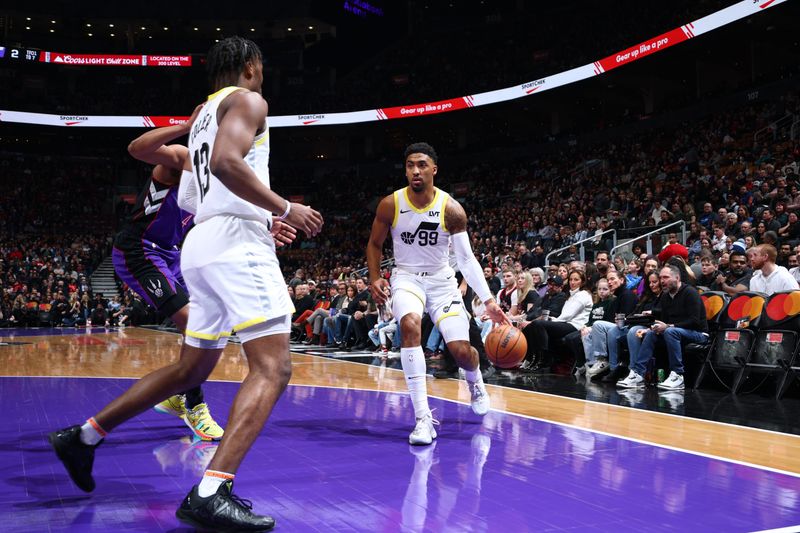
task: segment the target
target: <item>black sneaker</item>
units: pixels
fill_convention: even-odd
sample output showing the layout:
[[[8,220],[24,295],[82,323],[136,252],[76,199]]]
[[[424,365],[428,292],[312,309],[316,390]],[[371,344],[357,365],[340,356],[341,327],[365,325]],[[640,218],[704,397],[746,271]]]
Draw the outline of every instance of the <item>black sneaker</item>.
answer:
[[[274,528],[275,522],[272,517],[257,515],[252,512],[252,503],[232,494],[233,482],[229,480],[221,484],[216,493],[206,498],[199,497],[197,485],[193,487],[176,512],[176,517],[183,522],[202,530],[227,531],[268,531]]]
[[[55,452],[64,465],[72,481],[83,491],[90,492],[95,489],[95,482],[91,474],[93,465],[95,449],[103,442],[102,440],[95,445],[87,445],[80,441],[81,425],[77,425],[48,434],[48,439]]]
[[[620,380],[628,376],[629,370],[626,366],[622,365],[618,365],[614,370],[606,374],[600,381],[607,383],[616,383]]]

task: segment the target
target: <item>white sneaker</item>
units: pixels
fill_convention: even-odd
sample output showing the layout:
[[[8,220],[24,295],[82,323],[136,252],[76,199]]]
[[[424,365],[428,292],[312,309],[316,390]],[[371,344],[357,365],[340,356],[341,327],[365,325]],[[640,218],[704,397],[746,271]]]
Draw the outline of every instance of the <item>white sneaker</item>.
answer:
[[[604,372],[609,368],[609,364],[606,360],[602,359],[597,359],[593,364],[586,369],[586,377],[589,378],[596,376]]]
[[[658,384],[658,388],[664,390],[684,390],[684,379],[683,375],[680,375],[673,371],[672,371],[666,380]]]
[[[634,371],[630,370],[627,376],[621,380],[616,383],[617,387],[626,388],[643,388],[645,385],[643,377]]]
[[[490,409],[490,399],[483,383],[476,383],[467,381],[467,383],[471,397],[471,407],[473,412],[477,415],[482,416],[488,413]]]
[[[421,418],[416,418],[416,425],[409,437],[409,443],[412,445],[430,445],[437,436],[437,433],[434,426],[439,424],[438,420],[433,419],[432,413],[429,412],[428,414]]]

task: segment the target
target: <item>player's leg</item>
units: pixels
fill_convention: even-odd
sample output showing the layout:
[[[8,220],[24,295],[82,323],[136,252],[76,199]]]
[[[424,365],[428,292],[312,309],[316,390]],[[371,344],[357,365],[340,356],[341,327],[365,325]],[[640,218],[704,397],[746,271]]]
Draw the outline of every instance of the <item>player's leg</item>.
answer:
[[[274,405],[288,383],[291,373],[289,346],[292,307],[267,228],[263,225],[241,220],[220,220],[218,229],[212,224],[205,230],[220,238],[234,233],[240,242],[222,261],[213,260],[200,268],[203,290],[213,295],[212,299],[200,299],[204,311],[212,307],[221,308],[226,321],[241,339],[248,361],[249,371],[238,392],[230,412],[227,429],[213,460],[200,481],[183,500],[176,514],[179,519],[201,529],[228,530],[265,530],[275,526],[272,517],[257,515],[232,494],[233,478],[243,458],[262,429]],[[195,330],[195,283],[189,283],[193,296],[186,341],[194,343],[199,334],[208,332]],[[207,235],[194,235],[195,241]]]
[[[426,364],[421,344],[421,318],[424,311],[424,292],[410,281],[400,283],[393,280],[394,284],[392,290],[392,309],[394,316],[398,318],[402,332],[401,357],[401,363],[414,410],[416,421],[415,428],[409,437],[410,444],[417,445],[430,445],[436,437],[435,423],[428,404]]]
[[[249,371],[235,398],[229,414],[228,427],[223,438],[199,484],[195,485],[183,500],[175,514],[179,519],[200,529],[259,531],[274,528],[274,519],[269,516],[257,515],[232,494],[234,477],[242,460],[262,429],[271,411],[287,384],[291,375],[291,361],[289,353],[289,338],[291,315],[287,315],[237,330],[248,360]],[[195,338],[187,338],[187,342],[196,342]]]
[[[480,368],[480,360],[478,352],[470,343],[470,330],[469,317],[464,307],[462,297],[453,276],[442,278],[429,278],[426,282],[426,291],[428,295],[428,310],[432,319],[439,330],[447,346],[447,350],[453,357],[457,365],[464,370],[466,380],[471,396],[471,405],[473,412],[479,415],[484,415],[490,410],[490,400],[485,388]]]
[[[457,314],[452,314],[444,313],[440,307],[432,315],[437,317],[438,326],[447,345],[448,350],[452,355],[459,367],[464,369],[465,378],[471,395],[471,406],[474,413],[483,416],[490,410],[490,399],[485,387],[481,371],[478,351],[469,343],[469,322],[465,311],[459,306],[451,306],[451,313],[455,308],[459,307]]]
[[[292,369],[289,348],[290,316],[288,315],[236,332],[243,342],[243,348],[247,357],[249,372],[243,381],[235,398],[228,417],[228,429],[209,467],[212,470],[235,473],[244,456],[262,429],[276,402],[285,389],[291,377]]]
[[[221,349],[204,350],[184,344],[180,358],[177,362],[157,370],[140,379],[122,395],[114,400],[82,425],[76,425],[50,434],[49,440],[71,477],[78,487],[87,492],[93,491],[95,484],[91,474],[95,448],[110,431],[125,421],[145,411],[166,398],[198,385],[206,379],[218,361]]]

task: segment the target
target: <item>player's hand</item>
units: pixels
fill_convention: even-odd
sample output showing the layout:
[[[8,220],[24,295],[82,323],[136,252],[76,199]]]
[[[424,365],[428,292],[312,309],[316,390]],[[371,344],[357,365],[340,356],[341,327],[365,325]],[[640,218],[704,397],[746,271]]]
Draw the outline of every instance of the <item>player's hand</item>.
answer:
[[[376,305],[383,305],[387,302],[388,298],[386,293],[386,289],[389,285],[388,281],[384,278],[380,278],[371,283],[370,288],[371,295]]]
[[[486,305],[486,313],[494,324],[505,325],[512,325],[511,322],[505,313],[495,301],[491,300]]]
[[[273,218],[273,223],[270,232],[275,241],[276,247],[280,247],[291,244],[295,240],[297,233],[294,228],[282,221]]]
[[[310,207],[299,203],[291,203],[290,214],[286,217],[285,222],[294,227],[302,231],[309,237],[313,237],[320,233],[324,222],[321,214]]]

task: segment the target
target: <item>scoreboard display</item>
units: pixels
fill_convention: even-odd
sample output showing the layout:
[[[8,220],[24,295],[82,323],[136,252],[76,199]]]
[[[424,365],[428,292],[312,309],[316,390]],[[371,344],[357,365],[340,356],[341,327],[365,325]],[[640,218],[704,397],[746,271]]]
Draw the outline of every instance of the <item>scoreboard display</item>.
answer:
[[[39,50],[29,49],[18,47],[4,47],[0,46],[0,58],[4,58],[8,60],[23,61],[31,61],[35,62],[39,60],[40,52]]]

